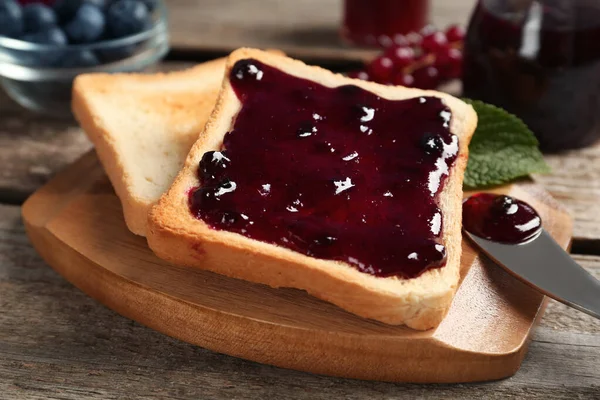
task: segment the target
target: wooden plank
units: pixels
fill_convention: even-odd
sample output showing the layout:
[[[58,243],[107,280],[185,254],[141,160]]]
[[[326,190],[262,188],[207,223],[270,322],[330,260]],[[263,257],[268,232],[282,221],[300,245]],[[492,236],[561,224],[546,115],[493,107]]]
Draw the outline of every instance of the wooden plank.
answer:
[[[526,398],[533,399],[590,399],[600,397],[600,321],[566,307],[550,306],[535,337],[521,369],[513,378],[485,384],[451,385],[420,385],[392,384],[332,378],[286,370],[245,361],[211,352],[167,337],[122,317],[95,302],[66,282],[42,261],[30,246],[24,232],[18,207],[0,205],[0,344],[0,399],[128,399],[132,398],[161,399],[165,398],[188,399],[204,398],[225,399],[237,398],[252,399],[274,398],[283,399],[379,398],[476,399]],[[595,274],[600,276],[600,257],[576,257],[579,262]]]
[[[171,34],[171,44],[174,50],[195,52],[210,51],[223,54],[239,47],[277,48],[293,56],[313,60],[333,60],[356,61],[371,58],[375,52],[371,50],[358,49],[343,44],[338,34],[342,13],[342,0],[311,0],[291,1],[269,0],[205,0],[200,2],[193,0],[172,0],[167,2],[169,7]],[[431,22],[441,28],[453,23],[466,23],[476,0],[455,0],[451,2],[443,0],[433,0],[431,10]]]
[[[0,164],[2,168],[0,172],[0,201],[20,202],[39,186],[47,181],[52,174],[70,163],[92,146],[72,121],[54,119],[29,112],[10,100],[4,92],[0,91]]]
[[[535,176],[534,180],[544,186],[554,197],[565,205],[573,216],[575,224],[574,229],[574,235],[579,243],[574,243],[573,251],[589,252],[595,254],[600,254],[600,142],[595,145],[587,148],[553,155],[546,155],[546,160],[552,168],[552,174]]]

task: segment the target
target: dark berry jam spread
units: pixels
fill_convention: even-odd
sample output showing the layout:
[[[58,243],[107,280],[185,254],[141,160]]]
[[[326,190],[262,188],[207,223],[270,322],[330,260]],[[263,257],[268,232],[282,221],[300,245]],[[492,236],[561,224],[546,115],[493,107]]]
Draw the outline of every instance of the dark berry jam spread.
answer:
[[[231,130],[225,136],[221,150],[205,153],[199,165],[200,187],[190,191],[191,212],[214,229],[236,232],[250,238],[278,245],[315,258],[343,261],[363,272],[378,276],[416,277],[428,269],[445,265],[446,255],[441,236],[443,220],[437,200],[458,153],[458,138],[449,131],[451,112],[438,97],[420,97],[398,101],[387,100],[353,85],[332,88],[290,75],[253,59],[237,61],[231,71],[230,82],[242,105]]]
[[[472,196],[463,202],[463,228],[470,233],[483,238],[497,242],[511,244],[517,244],[525,242],[537,236],[542,230],[541,219],[537,213],[531,206],[524,202],[508,196],[485,193],[481,193]]]

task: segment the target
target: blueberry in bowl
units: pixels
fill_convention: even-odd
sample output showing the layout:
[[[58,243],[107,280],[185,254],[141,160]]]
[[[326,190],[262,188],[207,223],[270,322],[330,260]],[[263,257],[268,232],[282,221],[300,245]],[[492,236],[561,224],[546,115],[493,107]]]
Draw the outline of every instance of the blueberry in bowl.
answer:
[[[103,9],[91,3],[85,3],[81,5],[72,18],[64,27],[66,33],[72,43],[93,43],[98,41],[104,32],[106,24],[106,18]],[[141,29],[134,33],[141,33]],[[145,20],[150,21],[149,16]],[[128,35],[124,35],[120,37],[127,36]]]
[[[141,71],[156,63],[165,56],[168,50],[168,32],[166,6],[162,0],[48,0],[37,2],[20,2],[16,0],[0,0],[0,83],[11,97],[26,108],[56,116],[71,116],[70,105],[73,78],[82,73],[101,72],[109,73]]]
[[[25,32],[37,32],[44,29],[50,28],[56,25],[58,21],[56,15],[52,9],[44,4],[40,3],[34,3],[24,6],[22,10],[23,28]]]
[[[0,3],[0,36],[17,37],[23,33],[23,11],[19,4],[13,1],[8,1],[2,0]]]

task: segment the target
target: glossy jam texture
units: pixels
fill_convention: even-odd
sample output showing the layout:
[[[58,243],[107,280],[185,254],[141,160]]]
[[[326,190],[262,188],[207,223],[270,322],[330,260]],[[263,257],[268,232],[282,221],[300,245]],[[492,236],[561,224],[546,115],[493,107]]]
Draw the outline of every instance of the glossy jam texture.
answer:
[[[516,244],[525,242],[535,237],[540,233],[542,228],[541,219],[537,213],[531,206],[524,202],[508,196],[485,193],[481,193],[472,196],[463,202],[463,228],[472,234],[490,240],[501,243]]]
[[[430,268],[444,266],[446,250],[442,244],[443,217],[436,201],[458,153],[458,138],[449,131],[451,112],[438,97],[421,97],[398,101],[389,101],[353,85],[331,88],[293,76],[254,60],[240,60],[231,71],[230,82],[242,105],[220,150],[204,154],[199,166],[200,187],[190,191],[191,212],[215,229],[231,231],[261,241],[278,245],[312,257],[346,262],[363,272],[378,276],[416,277]]]

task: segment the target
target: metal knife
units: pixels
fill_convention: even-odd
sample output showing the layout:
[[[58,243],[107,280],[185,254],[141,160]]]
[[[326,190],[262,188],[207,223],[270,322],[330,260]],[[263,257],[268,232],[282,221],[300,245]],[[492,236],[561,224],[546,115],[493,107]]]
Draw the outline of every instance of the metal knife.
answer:
[[[534,239],[528,242],[519,244],[504,244],[485,239],[472,234],[463,229],[466,236],[494,261],[514,276],[546,295],[560,302],[600,319],[600,282],[572,259],[569,254],[560,247],[548,233],[544,230]]]

